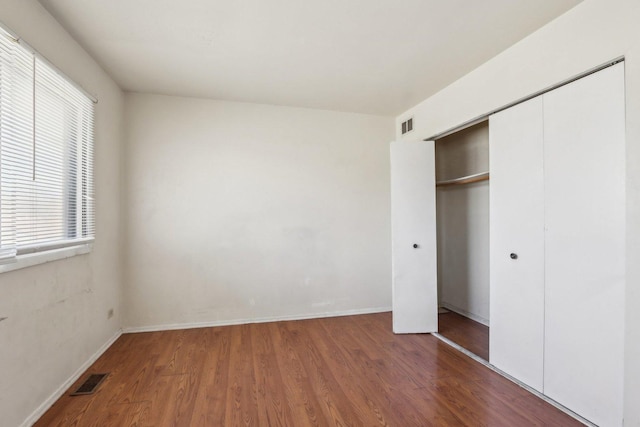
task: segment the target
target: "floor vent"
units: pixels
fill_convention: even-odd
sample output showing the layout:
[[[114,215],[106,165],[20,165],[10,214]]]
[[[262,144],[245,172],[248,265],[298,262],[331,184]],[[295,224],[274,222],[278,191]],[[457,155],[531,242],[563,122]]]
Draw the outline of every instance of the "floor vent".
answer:
[[[71,396],[84,395],[92,394],[96,391],[98,387],[104,380],[109,374],[107,373],[101,373],[99,374],[91,374],[79,388],[75,392],[71,393]]]

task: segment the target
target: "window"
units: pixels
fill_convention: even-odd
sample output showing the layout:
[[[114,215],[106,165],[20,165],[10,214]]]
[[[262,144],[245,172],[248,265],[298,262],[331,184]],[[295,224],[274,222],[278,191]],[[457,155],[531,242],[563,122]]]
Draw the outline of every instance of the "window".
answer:
[[[35,53],[16,41],[12,36],[0,29],[0,264],[15,261],[18,255],[78,245],[92,241],[94,236],[93,155],[94,104],[91,99]]]

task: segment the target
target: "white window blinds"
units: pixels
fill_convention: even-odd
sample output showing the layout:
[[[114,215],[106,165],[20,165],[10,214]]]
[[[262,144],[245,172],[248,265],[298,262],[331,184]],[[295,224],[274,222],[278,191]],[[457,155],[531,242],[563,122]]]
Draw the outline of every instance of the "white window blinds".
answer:
[[[23,47],[0,29],[0,261],[9,262],[18,254],[39,251],[73,245],[92,240],[94,235],[93,171],[93,138],[94,104],[86,95],[35,54]]]

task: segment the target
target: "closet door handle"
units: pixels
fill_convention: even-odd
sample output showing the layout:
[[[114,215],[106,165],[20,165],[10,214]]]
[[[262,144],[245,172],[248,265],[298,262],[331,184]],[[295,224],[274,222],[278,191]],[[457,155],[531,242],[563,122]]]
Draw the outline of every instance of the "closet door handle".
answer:
[[[418,244],[414,243],[413,246],[414,249],[416,249],[420,246]]]
[[[516,260],[518,257],[519,256],[515,253],[511,253],[510,256],[511,259]]]

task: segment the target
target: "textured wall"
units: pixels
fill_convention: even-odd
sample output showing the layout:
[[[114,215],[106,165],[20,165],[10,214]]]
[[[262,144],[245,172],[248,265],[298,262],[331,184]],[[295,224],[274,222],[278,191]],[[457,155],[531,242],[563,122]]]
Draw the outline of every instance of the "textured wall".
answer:
[[[7,317],[0,325],[0,423],[9,427],[32,421],[31,416],[62,386],[106,343],[120,330],[121,296],[120,241],[120,177],[123,95],[111,79],[36,1],[16,0],[1,0],[0,5],[0,22],[16,33],[76,82],[99,99],[96,109],[95,175],[96,205],[96,240],[91,253],[0,274],[0,317]],[[114,309],[114,316],[108,319],[109,309]]]
[[[393,118],[304,109],[154,95],[126,94],[127,171],[126,181],[127,233],[126,294],[127,308],[126,326],[136,328],[178,327],[196,324],[215,324],[389,309],[391,302],[390,270],[389,143],[393,136]]]

